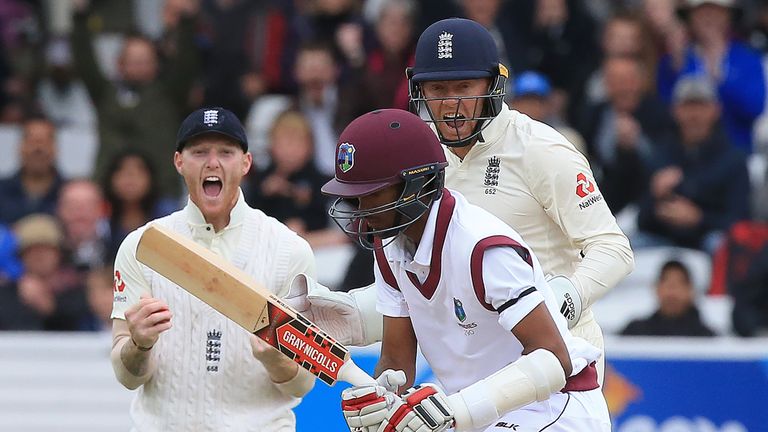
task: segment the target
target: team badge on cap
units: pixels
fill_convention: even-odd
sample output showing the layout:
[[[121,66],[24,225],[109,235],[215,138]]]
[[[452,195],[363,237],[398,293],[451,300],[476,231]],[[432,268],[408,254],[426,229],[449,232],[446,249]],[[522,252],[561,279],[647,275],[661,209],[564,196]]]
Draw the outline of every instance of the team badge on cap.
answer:
[[[339,145],[337,160],[338,165],[342,172],[347,173],[354,165],[354,155],[355,149],[353,145],[346,142]]]
[[[453,34],[444,31],[444,32],[439,35],[438,47],[437,50],[439,59],[449,59],[453,57],[453,53],[452,48],[453,48],[452,43]]]
[[[212,126],[218,123],[218,110],[207,110],[203,112],[203,123],[208,126]]]

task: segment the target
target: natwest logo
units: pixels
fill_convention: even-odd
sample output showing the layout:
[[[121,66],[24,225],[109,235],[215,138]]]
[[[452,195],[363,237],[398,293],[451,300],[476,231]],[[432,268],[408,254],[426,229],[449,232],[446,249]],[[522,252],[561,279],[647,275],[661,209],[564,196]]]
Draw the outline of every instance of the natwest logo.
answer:
[[[576,177],[577,186],[576,187],[576,194],[581,198],[583,198],[595,191],[595,187],[594,182],[590,181],[584,173],[578,173]]]

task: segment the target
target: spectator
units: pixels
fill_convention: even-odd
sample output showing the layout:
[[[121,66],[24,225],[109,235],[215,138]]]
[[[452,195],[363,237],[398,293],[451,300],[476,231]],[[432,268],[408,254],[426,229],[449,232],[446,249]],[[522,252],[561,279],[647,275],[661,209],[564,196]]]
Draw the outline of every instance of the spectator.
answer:
[[[673,112],[678,128],[677,133],[667,142],[662,145],[652,164],[652,173],[648,190],[642,200],[638,217],[638,232],[632,242],[634,248],[655,245],[673,245],[701,249],[711,253],[717,248],[724,232],[736,221],[749,218],[750,185],[744,154],[730,144],[719,124],[720,108],[714,86],[702,77],[685,77],[677,83],[673,98]]]
[[[515,68],[511,62],[516,60],[511,59],[507,47],[511,43],[510,38],[514,37],[511,32],[512,25],[507,14],[502,11],[503,2],[500,0],[460,0],[458,2],[462,12],[462,17],[472,20],[479,23],[489,31],[496,43],[501,63],[513,69],[514,73],[518,73],[520,70]]]
[[[9,84],[13,83],[12,79],[13,73],[7,51],[3,43],[2,39],[0,39],[0,123],[12,122],[17,116],[12,112],[16,110],[13,105],[13,96],[10,91]]]
[[[515,7],[509,11],[514,21],[513,27],[517,33],[515,45],[516,49],[508,48],[512,69],[516,71],[533,69],[539,71],[551,79],[553,87],[553,98],[556,102],[556,110],[565,117],[563,113],[568,112],[567,118],[574,119],[574,114],[580,107],[576,102],[581,100],[585,84],[599,62],[599,49],[597,45],[596,24],[586,8],[583,1],[573,0],[536,0],[515,2]]]
[[[295,17],[292,27],[292,39],[302,45],[310,41],[330,47],[332,54],[338,61],[342,75],[346,78],[349,68],[361,67],[364,63],[373,38],[371,32],[360,11],[361,0],[310,0],[305,3],[304,10]]]
[[[54,125],[48,120],[42,117],[31,117],[24,121],[22,128],[22,140],[19,148],[20,164],[19,170],[13,175],[0,181],[0,223],[11,224],[25,216],[34,213],[54,213],[62,181],[55,164],[56,158],[56,130]]]
[[[204,83],[205,89],[204,104],[208,106],[228,106],[240,118],[246,118],[252,102],[264,92],[285,91],[289,85],[290,76],[286,60],[288,40],[286,7],[273,0],[265,1],[236,0],[232,1],[207,0],[202,2],[206,25],[207,42]]]
[[[74,127],[90,129],[95,127],[96,119],[94,108],[83,83],[76,75],[72,61],[72,56],[68,39],[54,39],[49,42],[45,52],[47,70],[45,76],[38,86],[37,91],[37,98],[44,113],[57,127]]]
[[[753,12],[754,22],[748,36],[748,40],[751,46],[765,55],[768,51],[768,3],[762,1],[755,6],[755,10]]]
[[[0,286],[4,286],[8,283],[18,280],[23,271],[21,263],[18,259],[17,254],[18,245],[15,237],[12,231],[8,229],[5,225],[0,224]]]
[[[34,94],[32,90],[40,74],[41,64],[39,55],[43,29],[41,24],[42,6],[39,2],[34,2],[18,0],[4,0],[0,5],[0,123],[20,124],[24,119],[25,113],[34,108]]]
[[[662,267],[656,285],[656,294],[659,308],[648,318],[631,321],[620,334],[639,336],[715,336],[714,332],[707,327],[701,320],[699,312],[694,301],[695,295],[689,270],[682,262],[675,260],[667,261]]]
[[[416,7],[412,0],[391,0],[382,5],[375,26],[377,45],[367,57],[364,66],[352,69],[351,83],[344,87],[344,103],[341,107],[350,111],[341,115],[345,118],[352,119],[363,113],[382,108],[393,108],[408,109],[408,90],[407,79],[404,73],[405,68],[413,63],[414,49],[413,35]]]
[[[666,101],[671,101],[675,84],[683,75],[698,74],[706,76],[715,84],[722,107],[722,118],[725,130],[732,144],[747,153],[752,152],[752,130],[755,119],[763,112],[766,94],[766,86],[762,62],[758,53],[746,45],[733,39],[731,35],[731,15],[735,12],[736,0],[685,0],[684,12],[692,40],[688,45],[670,53],[663,58],[659,66],[658,84],[659,92]]]
[[[180,20],[175,58],[169,59],[166,69],[160,74],[156,47],[152,41],[137,35],[130,35],[125,38],[118,62],[119,81],[113,83],[107,80],[96,63],[88,23],[89,9],[82,6],[76,10],[71,41],[76,67],[86,86],[97,112],[100,144],[97,154],[95,170],[96,178],[104,178],[109,163],[118,152],[126,148],[137,148],[149,154],[158,174],[162,194],[179,195],[180,187],[177,175],[171,165],[163,162],[168,160],[167,143],[175,140],[175,125],[179,123],[186,106],[191,86],[197,76],[195,48],[193,44],[193,24],[191,16],[186,15]],[[194,2],[185,2],[192,11]]]
[[[147,156],[136,150],[129,149],[117,155],[115,159],[111,162],[108,170],[109,176],[103,183],[102,187],[110,212],[109,216],[110,238],[109,257],[114,257],[120,244],[127,234],[145,224],[149,221],[171,213],[179,208],[178,204],[172,200],[160,197],[157,185],[157,179],[153,166]]]
[[[416,29],[416,33],[419,34],[430,25],[440,20],[460,16],[461,10],[457,2],[453,1],[446,2],[445,0],[418,0],[417,3],[418,8],[417,15],[418,21]]]
[[[335,168],[335,148],[340,130],[346,125],[346,120],[339,115],[339,105],[340,99],[338,83],[339,69],[332,52],[328,46],[317,44],[303,45],[298,51],[294,73],[299,86],[297,97],[297,105],[310,122],[314,135],[315,152],[314,159],[318,170],[325,175],[332,176]]]
[[[14,227],[18,242],[19,252],[24,268],[24,273],[18,281],[0,288],[0,328],[7,330],[78,330],[80,320],[87,312],[84,293],[76,271],[64,264],[62,252],[63,235],[56,221],[52,216],[41,214],[34,214],[21,219]]]
[[[560,133],[580,151],[585,155],[587,151],[585,141],[578,132],[567,125],[557,114],[553,108],[553,104],[551,100],[551,87],[549,81],[544,75],[531,71],[526,71],[516,76],[512,84],[512,90],[507,94],[511,108],[529,116],[533,119],[546,123]]]
[[[57,217],[61,221],[64,232],[64,248],[68,253],[68,259],[74,266],[83,271],[103,265],[108,256],[109,236],[109,226],[105,216],[105,203],[100,187],[91,181],[79,179],[70,181],[63,185],[60,194],[57,210]],[[81,276],[85,278],[85,272]]]
[[[113,304],[114,294],[114,282],[112,268],[112,262],[107,265],[96,268],[88,272],[86,283],[86,296],[88,308],[88,314],[83,317],[80,322],[80,330],[91,331],[98,331],[107,332],[111,330],[112,323],[110,318]]]
[[[601,43],[603,59],[614,57],[632,57],[639,60],[644,70],[643,75],[647,88],[655,88],[655,78],[657,67],[657,59],[656,48],[651,39],[644,37],[650,32],[640,16],[629,12],[619,12],[608,19],[603,28]],[[586,90],[587,105],[594,105],[606,101],[606,95],[604,71],[601,67],[591,75]]]
[[[685,25],[679,18],[675,12],[676,4],[680,2],[665,0],[642,0],[642,13],[643,19],[650,33],[650,39],[654,44],[658,53],[663,54],[683,51],[688,41],[687,31]],[[648,33],[642,37],[648,38]]]
[[[346,243],[346,237],[334,227],[330,228],[325,197],[320,193],[320,188],[328,179],[315,168],[312,157],[314,151],[311,126],[308,121],[299,111],[287,111],[276,118],[270,133],[270,146],[271,164],[263,171],[258,173],[252,181],[251,190],[246,200],[250,205],[277,219],[306,239],[313,248],[333,243]]]
[[[737,282],[732,288],[730,293],[734,301],[732,313],[733,330],[739,335],[748,337],[764,335],[768,334],[768,244],[766,244],[754,259],[749,266],[744,279]]]
[[[618,213],[626,206],[638,200],[646,187],[646,165],[661,137],[673,128],[673,124],[663,104],[649,93],[643,65],[637,57],[608,57],[603,65],[607,100],[586,110],[582,130],[589,147],[589,153],[595,168],[597,179],[607,203],[614,213]]]

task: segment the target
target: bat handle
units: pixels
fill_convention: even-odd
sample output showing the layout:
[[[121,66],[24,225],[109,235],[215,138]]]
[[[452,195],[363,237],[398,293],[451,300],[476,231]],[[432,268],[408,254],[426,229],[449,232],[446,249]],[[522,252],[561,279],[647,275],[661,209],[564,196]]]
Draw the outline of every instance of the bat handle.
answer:
[[[352,384],[354,386],[375,385],[376,381],[349,358],[340,368],[337,376],[339,380]]]

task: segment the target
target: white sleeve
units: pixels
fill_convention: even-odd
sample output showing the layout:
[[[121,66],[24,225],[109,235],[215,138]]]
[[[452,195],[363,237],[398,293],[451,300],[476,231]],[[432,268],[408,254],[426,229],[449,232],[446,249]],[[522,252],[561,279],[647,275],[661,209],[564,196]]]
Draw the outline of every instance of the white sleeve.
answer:
[[[376,310],[384,316],[395,317],[409,317],[408,307],[405,299],[402,293],[385,282],[376,262],[374,262],[375,288],[377,293]]]
[[[151,287],[149,283],[145,278],[142,269],[142,265],[136,260],[136,251],[143,228],[132,232],[124,239],[119,248],[116,257],[114,267],[113,307],[111,318],[115,319],[125,319],[125,311],[131,306],[139,302],[140,296],[144,293],[151,295]]]
[[[575,246],[581,250],[583,258],[572,275],[565,275],[573,281],[581,295],[584,309],[603,296],[634,268],[633,255],[627,238],[618,226],[598,187],[586,158],[562,137],[564,142],[548,142],[527,147],[525,169],[525,175],[531,191],[553,221],[559,226]]]
[[[475,281],[484,285],[485,301],[499,312],[499,324],[509,332],[540,303],[544,301],[544,297],[535,285],[535,274],[532,266],[525,261],[513,248],[506,246],[497,246],[485,250],[482,261],[482,281]]]
[[[288,294],[290,288],[291,282],[296,275],[302,273],[316,280],[316,266],[314,254],[308,242],[299,236],[295,234],[294,245],[290,253],[289,264],[286,282],[279,292],[275,293],[278,297],[283,297]]]

